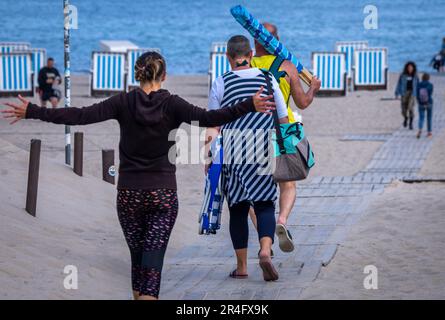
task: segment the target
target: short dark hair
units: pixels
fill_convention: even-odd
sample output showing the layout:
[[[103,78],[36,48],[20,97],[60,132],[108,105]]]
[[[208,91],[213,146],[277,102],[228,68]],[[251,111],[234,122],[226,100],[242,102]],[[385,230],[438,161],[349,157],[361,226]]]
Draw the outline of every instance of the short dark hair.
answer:
[[[50,57],[46,60],[49,62],[50,61],[54,61],[54,58]]]
[[[230,38],[227,44],[227,53],[232,59],[241,57],[245,57],[249,55],[252,50],[250,44],[249,39],[242,35],[237,35]]]
[[[429,81],[430,77],[430,75],[429,74],[425,72],[426,73],[423,73],[422,77],[422,81]]]

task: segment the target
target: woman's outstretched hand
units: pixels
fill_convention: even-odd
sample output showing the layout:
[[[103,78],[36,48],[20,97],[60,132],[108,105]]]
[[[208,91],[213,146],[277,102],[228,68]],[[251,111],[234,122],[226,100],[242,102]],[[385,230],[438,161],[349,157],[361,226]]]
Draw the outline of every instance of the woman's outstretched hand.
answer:
[[[11,123],[9,124],[14,124],[20,120],[25,118],[27,108],[29,104],[29,101],[24,98],[20,95],[19,94],[17,98],[22,102],[18,104],[7,102],[4,104],[9,107],[9,109],[3,110],[1,110],[1,114],[2,112],[5,119],[9,119],[9,118],[13,119]]]
[[[266,97],[261,97],[261,95],[264,89],[262,86],[259,91],[257,91],[255,95],[253,97],[253,101],[256,111],[259,112],[271,114],[274,109],[275,111],[275,102],[268,101],[272,99],[273,99],[273,95],[265,96]]]

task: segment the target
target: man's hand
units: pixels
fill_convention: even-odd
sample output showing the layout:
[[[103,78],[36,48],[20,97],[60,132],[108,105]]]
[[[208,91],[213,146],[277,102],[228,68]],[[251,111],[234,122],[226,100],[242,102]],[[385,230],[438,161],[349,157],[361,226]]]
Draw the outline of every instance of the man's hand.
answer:
[[[17,122],[22,119],[24,119],[26,115],[26,111],[29,104],[29,101],[24,98],[20,95],[18,95],[18,98],[21,102],[21,104],[18,104],[7,102],[6,101],[5,105],[11,108],[5,110],[1,110],[1,114],[2,112],[5,119],[11,118],[14,120],[9,124],[13,124]]]
[[[310,90],[311,88],[314,92],[315,93],[319,91],[321,86],[321,82],[319,78],[317,76],[313,76],[311,81]]]
[[[259,91],[257,91],[255,95],[253,97],[253,101],[256,111],[269,114],[273,113],[271,111],[275,110],[275,102],[270,102],[269,100],[273,99],[273,95],[265,96],[266,97],[261,97],[262,92],[264,91],[264,87],[261,87]]]

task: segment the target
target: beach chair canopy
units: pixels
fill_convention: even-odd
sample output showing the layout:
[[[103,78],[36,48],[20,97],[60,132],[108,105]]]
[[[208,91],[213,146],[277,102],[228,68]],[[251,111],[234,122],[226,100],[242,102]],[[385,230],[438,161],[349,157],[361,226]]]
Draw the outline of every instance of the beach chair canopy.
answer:
[[[21,51],[25,51],[30,49],[31,47],[30,43],[24,42],[0,42],[0,53],[7,53]]]
[[[321,85],[320,92],[335,92],[345,94],[346,90],[346,54],[342,52],[313,52],[312,55],[312,59],[313,73],[321,80]]]
[[[92,54],[92,64],[91,87],[91,94],[93,95],[98,94],[113,93],[125,90],[125,65],[126,53],[112,52],[94,51]]]
[[[357,49],[354,53],[354,87],[359,89],[367,87],[371,89],[386,89],[387,83],[387,71],[388,67],[387,60],[387,48],[367,48],[365,49]]]
[[[33,82],[32,61],[31,52],[11,52],[9,53],[0,53],[0,95],[11,95],[19,93],[25,95],[33,95]]]
[[[210,60],[209,79],[210,86],[217,77],[221,76],[232,69],[226,56],[227,47],[227,43],[223,42],[216,42],[212,44],[210,56]]]
[[[129,49],[127,52],[127,90],[131,89],[133,87],[139,86],[139,82],[135,80],[135,76],[134,67],[137,60],[143,53],[148,52],[154,51],[155,52],[161,53],[161,50],[158,48],[140,48],[136,49]]]
[[[42,69],[46,64],[46,50],[44,49],[32,48],[28,50],[31,54],[32,62],[32,69],[34,76],[33,75],[34,81],[34,87],[38,87],[38,77],[40,69]]]
[[[346,70],[348,78],[352,78],[352,67],[353,63],[354,51],[357,49],[361,49],[368,48],[368,42],[366,41],[338,41],[335,45],[335,51],[338,52],[344,52],[346,55]]]
[[[211,52],[224,52],[224,54],[227,50],[227,43],[225,42],[214,42],[213,44],[212,42]]]

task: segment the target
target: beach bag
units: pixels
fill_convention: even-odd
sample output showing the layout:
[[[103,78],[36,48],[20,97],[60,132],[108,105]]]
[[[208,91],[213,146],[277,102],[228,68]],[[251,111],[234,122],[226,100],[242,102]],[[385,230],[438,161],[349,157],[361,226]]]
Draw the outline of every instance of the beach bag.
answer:
[[[429,101],[429,94],[427,88],[422,87],[422,88],[419,89],[419,100],[420,104],[425,105],[427,105]]]
[[[277,110],[273,111],[275,131],[272,137],[273,151],[273,158],[275,162],[273,177],[275,182],[297,181],[306,179],[311,168],[315,165],[314,154],[307,138],[304,133],[303,124],[299,122],[283,124],[280,125]],[[273,88],[267,71],[262,70],[266,78],[268,93],[273,95]]]

